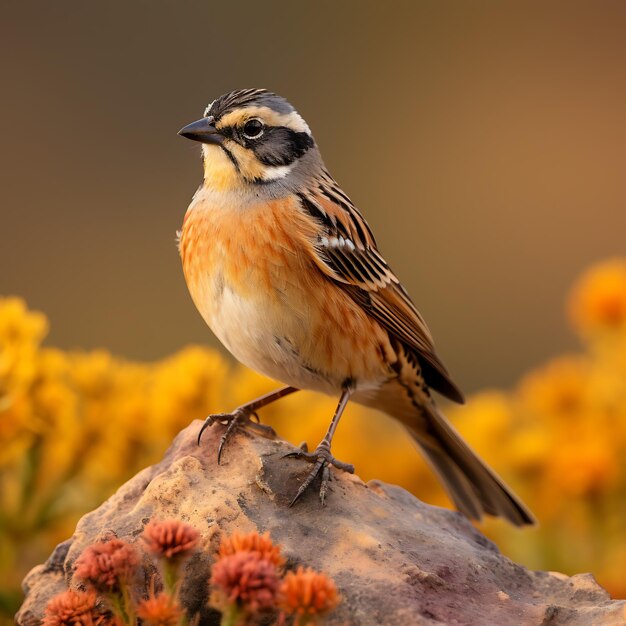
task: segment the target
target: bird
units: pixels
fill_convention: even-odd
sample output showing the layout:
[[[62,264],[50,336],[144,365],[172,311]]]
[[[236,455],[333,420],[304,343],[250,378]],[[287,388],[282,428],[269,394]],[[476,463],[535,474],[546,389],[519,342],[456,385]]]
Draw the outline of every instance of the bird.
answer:
[[[312,464],[290,505],[294,505],[318,477],[321,481],[319,496],[324,505],[332,472],[339,470],[353,472],[355,467],[332,456],[332,439],[349,400],[385,412],[404,426],[448,491],[454,506],[469,518],[479,520],[486,514],[501,517],[518,526],[535,524],[533,514],[467,444],[437,406],[432,391],[461,404],[465,399],[435,351],[432,335],[407,292],[378,249],[374,235],[364,216],[328,172],[308,124],[286,99],[266,89],[242,89],[222,95],[206,106],[203,117],[179,130],[180,136],[201,143],[204,177],[185,214],[178,241],[184,276],[193,302],[214,334],[240,363],[286,385],[228,413],[207,416],[198,436],[198,444],[205,429],[218,423],[226,426],[219,443],[218,464],[227,441],[236,430],[247,429],[267,437],[275,435],[272,428],[259,422],[257,410],[299,390],[316,390],[339,399],[325,436],[312,453],[304,445],[291,454]]]

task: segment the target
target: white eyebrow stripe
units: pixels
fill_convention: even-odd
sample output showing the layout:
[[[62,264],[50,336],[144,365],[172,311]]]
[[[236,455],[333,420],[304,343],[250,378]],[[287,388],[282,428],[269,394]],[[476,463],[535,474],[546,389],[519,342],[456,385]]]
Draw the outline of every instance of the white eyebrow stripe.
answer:
[[[276,166],[266,166],[263,171],[262,176],[263,180],[268,181],[276,180],[282,178],[286,177],[293,168],[295,166],[295,162],[288,165]]]

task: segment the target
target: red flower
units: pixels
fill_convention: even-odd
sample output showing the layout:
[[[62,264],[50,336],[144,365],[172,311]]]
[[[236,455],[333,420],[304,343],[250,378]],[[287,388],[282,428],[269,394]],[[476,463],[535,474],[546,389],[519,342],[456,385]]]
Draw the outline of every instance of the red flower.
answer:
[[[143,623],[149,626],[176,626],[180,622],[183,612],[177,601],[171,595],[164,593],[159,593],[157,596],[152,593],[149,598],[140,602],[137,607],[137,614],[143,621]]]
[[[259,552],[261,557],[269,561],[279,568],[284,564],[284,559],[280,553],[280,547],[273,544],[271,540],[268,531],[262,535],[255,531],[245,534],[235,531],[231,536],[222,538],[219,549],[219,558],[232,555],[238,552]]]
[[[96,607],[97,601],[97,597],[95,591],[80,592],[72,590],[69,590],[54,597],[47,603],[42,624],[44,626],[60,626],[64,625],[89,626],[96,626],[105,623],[105,617],[101,611]]]
[[[146,526],[143,533],[143,539],[147,545],[149,551],[158,556],[163,556],[169,559],[182,558],[188,556],[198,543],[199,537],[198,531],[191,526],[178,520],[170,520],[161,522],[152,520]]]
[[[300,615],[316,616],[330,612],[339,604],[340,598],[334,582],[324,574],[316,572],[312,569],[300,567],[294,572],[288,572],[285,576],[279,591],[279,605],[286,613]]]
[[[130,578],[139,560],[136,553],[130,544],[117,538],[106,542],[99,542],[87,547],[76,561],[75,574],[101,592],[117,591],[122,583]]]
[[[279,581],[275,565],[256,552],[240,552],[227,556],[221,557],[213,566],[210,582],[219,589],[218,597],[214,599],[219,608],[224,609],[224,605],[235,605],[250,613],[254,613],[275,608],[276,599]]]

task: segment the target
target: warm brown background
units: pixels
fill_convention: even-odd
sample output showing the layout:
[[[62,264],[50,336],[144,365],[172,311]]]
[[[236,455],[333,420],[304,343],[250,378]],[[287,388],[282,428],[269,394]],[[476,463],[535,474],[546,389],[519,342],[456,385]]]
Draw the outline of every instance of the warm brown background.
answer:
[[[309,2],[40,1],[5,1],[0,10],[0,53],[4,63],[0,117],[2,141],[0,199],[0,294],[20,294],[52,319],[50,343],[65,347],[106,347],[129,358],[156,359],[188,343],[213,341],[186,293],[173,238],[201,175],[198,146],[176,136],[177,129],[200,116],[208,100],[236,87],[265,86],[289,98],[312,126],[329,168],[370,220],[385,255],[404,281],[432,327],[442,356],[465,390],[513,383],[520,373],[547,356],[577,345],[564,324],[563,301],[567,288],[583,268],[597,259],[624,253],[626,240],[626,2],[349,1]]]

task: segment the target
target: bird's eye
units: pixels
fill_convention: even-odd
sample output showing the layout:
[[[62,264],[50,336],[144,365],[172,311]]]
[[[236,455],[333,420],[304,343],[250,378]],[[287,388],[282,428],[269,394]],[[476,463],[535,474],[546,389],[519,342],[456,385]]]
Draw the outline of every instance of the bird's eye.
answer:
[[[243,133],[246,138],[251,139],[255,139],[261,136],[264,130],[264,125],[260,120],[256,119],[249,119],[245,124],[243,128]]]

